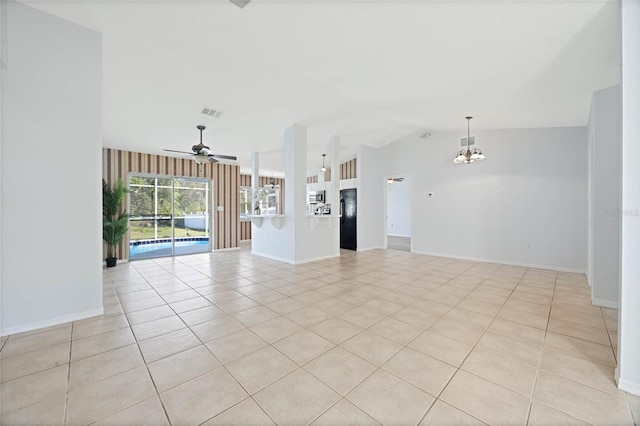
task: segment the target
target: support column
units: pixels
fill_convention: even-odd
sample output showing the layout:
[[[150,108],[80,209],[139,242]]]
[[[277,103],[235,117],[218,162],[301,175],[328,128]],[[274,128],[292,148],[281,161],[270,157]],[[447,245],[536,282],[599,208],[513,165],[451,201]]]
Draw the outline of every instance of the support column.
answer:
[[[620,1],[621,16],[622,76],[621,83],[622,105],[622,126],[621,219],[621,256],[618,347],[618,365],[616,371],[616,378],[619,388],[640,396],[640,319],[640,245],[640,89],[640,82],[637,78],[640,74],[640,2]]]
[[[298,124],[294,124],[285,130],[284,137],[285,189],[285,214],[287,222],[292,224],[291,233],[288,237],[291,244],[289,257],[296,263],[298,251],[300,247],[307,243],[303,230],[306,224],[306,175],[307,151],[306,128]]]
[[[257,189],[259,185],[259,153],[253,151],[252,156],[251,181],[251,194],[252,198],[251,205],[251,214],[254,214],[257,203],[255,198],[255,194]]]
[[[339,136],[335,135],[330,140],[329,148],[331,180],[329,188],[330,188],[327,199],[330,204],[331,202],[331,214],[334,215],[340,214],[340,174],[339,151]]]

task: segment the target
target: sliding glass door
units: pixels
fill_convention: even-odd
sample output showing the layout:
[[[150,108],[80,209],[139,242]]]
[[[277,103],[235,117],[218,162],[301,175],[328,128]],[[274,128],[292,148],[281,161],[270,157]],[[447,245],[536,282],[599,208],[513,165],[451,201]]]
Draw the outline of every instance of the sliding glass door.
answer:
[[[210,251],[210,188],[209,181],[205,179],[177,178],[143,175],[129,175],[130,197],[130,237],[129,258],[133,260]]]

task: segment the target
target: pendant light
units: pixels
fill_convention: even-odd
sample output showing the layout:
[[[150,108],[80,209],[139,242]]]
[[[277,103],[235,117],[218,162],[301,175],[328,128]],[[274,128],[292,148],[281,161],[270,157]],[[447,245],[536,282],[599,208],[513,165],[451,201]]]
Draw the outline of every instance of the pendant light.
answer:
[[[454,164],[469,164],[474,162],[483,160],[486,158],[483,154],[480,149],[474,147],[472,151],[469,146],[470,136],[470,121],[473,117],[467,115],[468,126],[467,145],[466,149],[461,149],[456,155],[453,161]]]
[[[322,160],[322,166],[320,170],[322,172],[326,172],[327,170],[327,168],[325,166],[325,160],[326,154],[322,154],[323,159]]]

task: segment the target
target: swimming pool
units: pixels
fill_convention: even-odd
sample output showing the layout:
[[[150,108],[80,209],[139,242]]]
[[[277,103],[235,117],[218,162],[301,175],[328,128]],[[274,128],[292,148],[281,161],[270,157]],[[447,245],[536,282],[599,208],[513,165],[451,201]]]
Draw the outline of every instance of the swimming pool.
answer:
[[[129,254],[130,260],[145,259],[156,257],[171,255],[171,251],[172,245],[171,240],[159,240],[157,241],[136,241],[130,243]],[[176,240],[175,245],[175,255],[205,252],[209,250],[209,238],[204,239]]]

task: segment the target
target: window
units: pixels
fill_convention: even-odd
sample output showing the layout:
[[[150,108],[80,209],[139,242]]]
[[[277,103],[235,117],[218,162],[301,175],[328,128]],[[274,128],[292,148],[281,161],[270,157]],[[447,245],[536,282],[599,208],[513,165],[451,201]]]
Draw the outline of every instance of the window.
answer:
[[[130,174],[129,179],[130,194],[129,203],[130,218],[129,223],[129,258],[135,260],[170,255],[176,255],[210,251],[210,182],[206,179]]]
[[[251,187],[241,187],[239,201],[240,199],[240,220],[243,221],[250,220],[250,217],[252,206]]]

